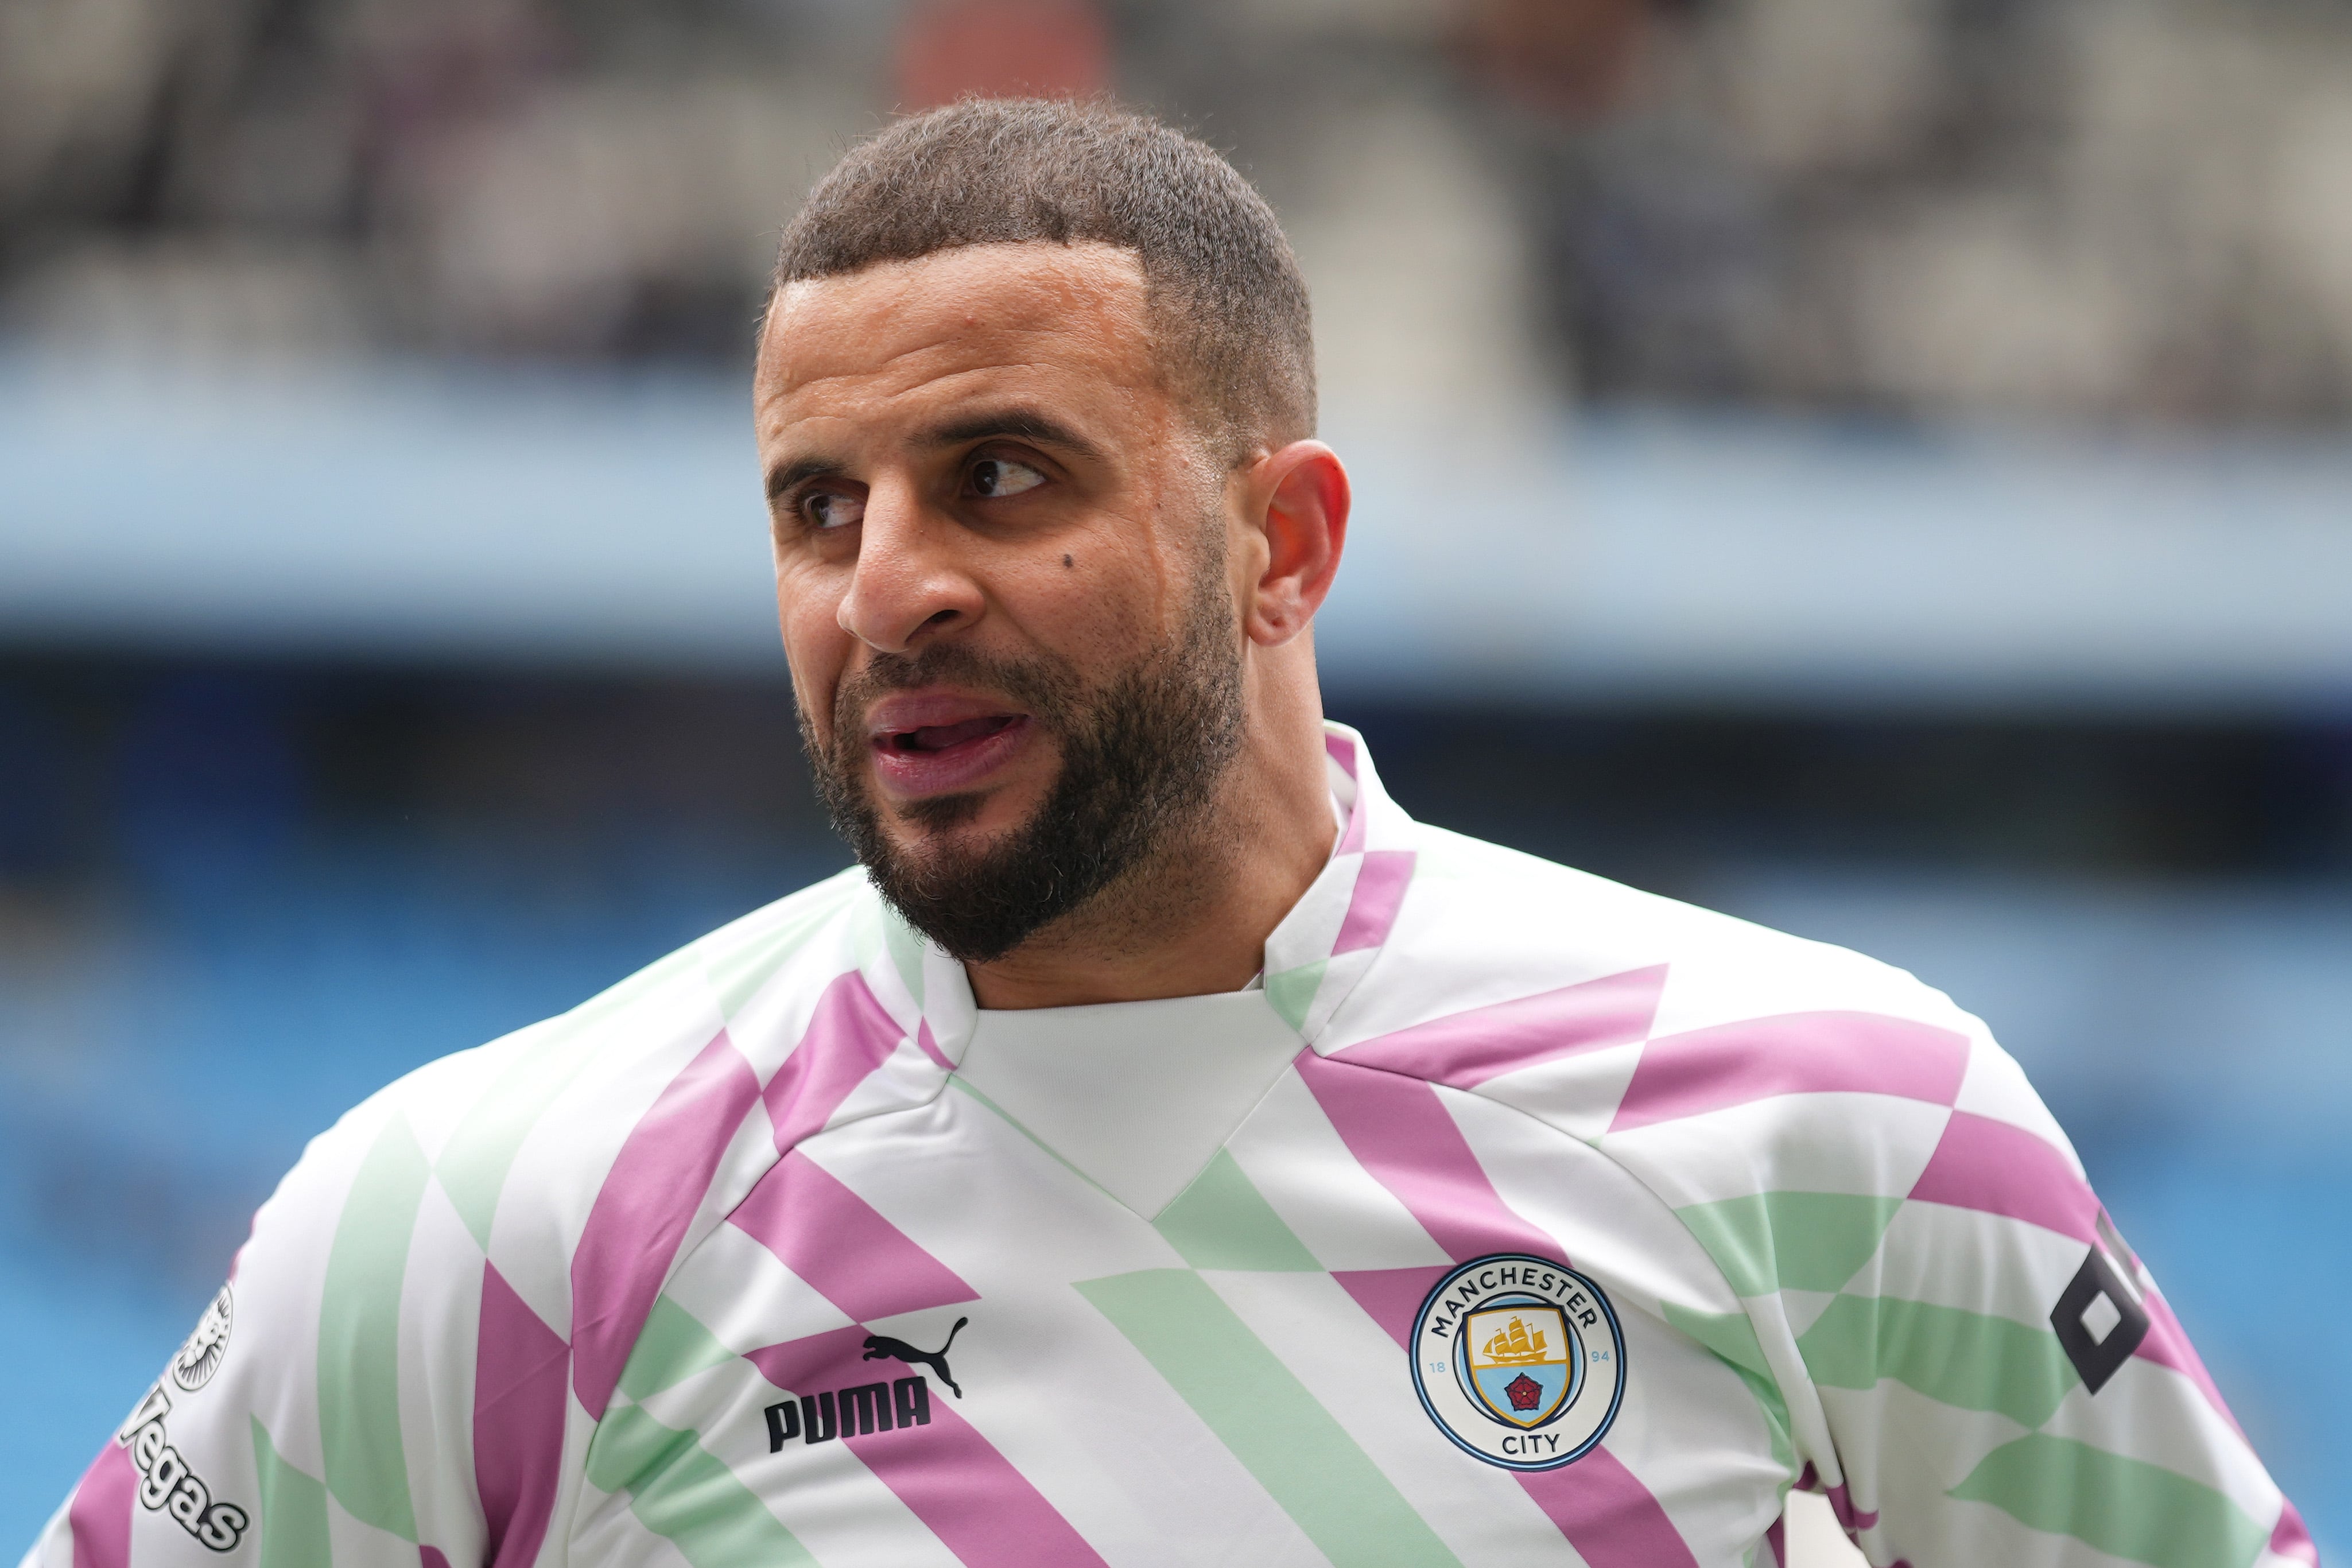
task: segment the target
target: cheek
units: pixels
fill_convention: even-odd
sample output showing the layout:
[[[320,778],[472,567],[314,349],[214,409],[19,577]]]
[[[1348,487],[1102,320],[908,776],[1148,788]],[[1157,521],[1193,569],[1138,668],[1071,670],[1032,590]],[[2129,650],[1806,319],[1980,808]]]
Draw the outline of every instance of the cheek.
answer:
[[[851,641],[837,622],[838,595],[824,592],[823,584],[810,581],[806,574],[778,572],[778,624],[795,695],[802,710],[822,735],[830,731],[834,697]]]
[[[1152,549],[1143,530],[1131,523],[1090,538],[1065,540],[999,580],[999,602],[1028,636],[1049,648],[1081,660],[1124,664],[1160,637],[1171,595],[1181,596],[1181,574]]]
[[[1040,571],[1018,585],[1009,584],[999,605],[1020,629],[1023,639],[1084,668],[1124,665],[1149,638],[1150,589],[1130,572],[1091,571],[1085,552],[1076,552],[1073,567],[1063,568],[1058,552],[1052,557],[1050,571]]]

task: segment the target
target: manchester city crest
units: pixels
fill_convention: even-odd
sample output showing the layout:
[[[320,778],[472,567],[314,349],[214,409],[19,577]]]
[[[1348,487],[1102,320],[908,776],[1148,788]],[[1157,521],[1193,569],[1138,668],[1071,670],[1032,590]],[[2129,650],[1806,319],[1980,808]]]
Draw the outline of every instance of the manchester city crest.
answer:
[[[1549,1469],[1572,1462],[1600,1442],[1622,1403],[1625,1377],[1622,1337],[1613,1310],[1597,1284],[1562,1265],[1528,1255],[1496,1255],[1464,1263],[1437,1282],[1416,1314],[1411,1345],[1412,1376],[1423,1406],[1446,1436],[1481,1460],[1516,1470]]]

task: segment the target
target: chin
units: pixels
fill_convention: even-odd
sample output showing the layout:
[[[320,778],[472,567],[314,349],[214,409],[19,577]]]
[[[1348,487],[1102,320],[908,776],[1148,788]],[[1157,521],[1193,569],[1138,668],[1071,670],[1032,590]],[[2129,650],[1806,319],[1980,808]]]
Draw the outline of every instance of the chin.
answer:
[[[989,794],[976,792],[928,797],[889,807],[902,848],[918,849],[948,835],[962,837],[965,830],[989,831],[978,821],[990,803]]]
[[[883,813],[891,825],[892,836],[906,848],[919,851],[928,846],[999,837],[1022,831],[1035,816],[1050,790],[1022,781],[992,784],[992,787],[883,804]]]

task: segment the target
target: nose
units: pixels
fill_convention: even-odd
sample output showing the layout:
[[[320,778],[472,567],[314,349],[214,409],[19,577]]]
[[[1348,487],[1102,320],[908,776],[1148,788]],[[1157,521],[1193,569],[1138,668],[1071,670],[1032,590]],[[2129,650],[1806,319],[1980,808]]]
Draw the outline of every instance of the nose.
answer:
[[[953,521],[930,510],[910,487],[877,482],[869,489],[852,578],[836,614],[842,629],[881,653],[903,653],[932,637],[978,621],[985,601],[980,587],[958,556],[959,531]]]

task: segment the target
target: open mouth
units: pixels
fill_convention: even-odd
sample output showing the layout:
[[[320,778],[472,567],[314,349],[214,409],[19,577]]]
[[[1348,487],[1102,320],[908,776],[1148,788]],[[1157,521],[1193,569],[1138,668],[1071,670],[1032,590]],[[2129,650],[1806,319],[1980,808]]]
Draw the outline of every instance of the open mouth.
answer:
[[[952,723],[926,725],[889,733],[881,740],[885,747],[898,752],[935,753],[997,735],[1020,721],[1020,715],[998,714],[974,718]]]
[[[982,788],[1020,752],[1034,725],[1029,714],[1003,710],[986,700],[949,693],[903,695],[883,701],[868,718],[868,742],[878,781],[886,794],[906,801]]]

